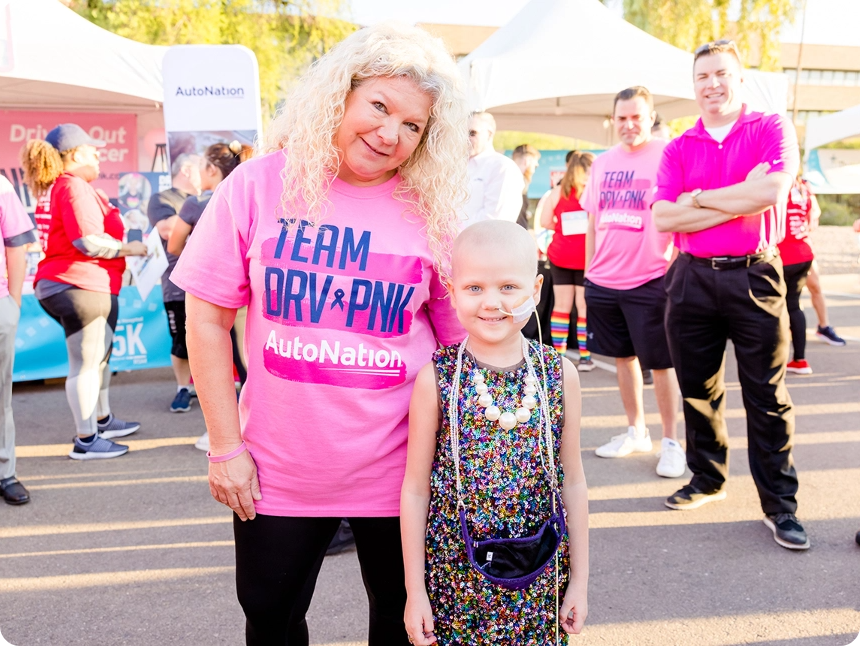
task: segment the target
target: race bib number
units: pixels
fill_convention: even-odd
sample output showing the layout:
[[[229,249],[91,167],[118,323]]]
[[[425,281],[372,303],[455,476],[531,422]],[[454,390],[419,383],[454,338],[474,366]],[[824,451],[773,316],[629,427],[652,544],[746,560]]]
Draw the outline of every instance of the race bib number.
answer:
[[[566,236],[571,235],[577,235],[586,234],[588,225],[588,216],[586,211],[576,211],[574,212],[565,212],[561,214],[562,234]]]

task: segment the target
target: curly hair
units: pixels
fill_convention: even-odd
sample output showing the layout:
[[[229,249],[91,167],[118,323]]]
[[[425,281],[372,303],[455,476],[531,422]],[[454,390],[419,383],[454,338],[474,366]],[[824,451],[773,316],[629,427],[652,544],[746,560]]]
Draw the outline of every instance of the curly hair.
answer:
[[[47,141],[35,139],[27,142],[20,152],[20,160],[24,173],[24,181],[28,186],[33,197],[38,199],[47,193],[51,186],[63,171],[64,165],[62,155]]]
[[[310,68],[273,121],[269,130],[265,148],[267,152],[283,150],[286,158],[282,173],[283,189],[281,204],[286,214],[302,212],[302,218],[316,227],[326,217],[329,204],[327,194],[338,172],[341,155],[335,143],[336,133],[342,121],[346,97],[365,80],[381,77],[407,77],[432,98],[429,122],[415,151],[398,169],[402,179],[394,196],[409,206],[425,221],[428,244],[433,254],[435,269],[447,279],[451,243],[458,233],[458,209],[466,198],[466,166],[468,158],[468,110],[460,76],[453,59],[441,41],[421,29],[392,22],[387,22],[357,31],[337,45]]]

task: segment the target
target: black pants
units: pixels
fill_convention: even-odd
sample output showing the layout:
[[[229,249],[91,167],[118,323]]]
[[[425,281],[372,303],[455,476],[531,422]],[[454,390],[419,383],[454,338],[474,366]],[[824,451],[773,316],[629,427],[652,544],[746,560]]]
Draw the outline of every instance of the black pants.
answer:
[[[792,403],[785,384],[785,369],[788,352],[788,316],[785,304],[786,290],[780,258],[743,268],[719,271],[693,262],[688,254],[681,254],[666,275],[667,304],[666,327],[672,361],[676,370],[684,402],[688,464],[693,474],[692,485],[705,492],[723,489],[728,473],[728,434],[725,420],[726,390],[724,378],[726,341],[731,338],[734,345],[747,420],[749,462],[764,513],[796,512],[797,478],[791,453],[794,422]]]
[[[802,263],[798,263],[784,266],[784,272],[787,289],[786,298],[786,304],[789,316],[793,350],[793,360],[805,359],[806,333],[806,321],[804,313],[800,306],[800,298],[802,291],[806,284],[808,273],[812,265],[812,261]]]
[[[246,616],[246,642],[248,646],[308,646],[309,638],[305,616],[311,602],[317,577],[328,547],[340,524],[340,518],[281,517],[257,515],[254,520],[243,522],[234,515],[237,593]],[[380,518],[348,518],[353,531],[364,584],[368,595],[370,614],[368,646],[409,646],[403,620],[406,598],[399,523],[399,517]]]

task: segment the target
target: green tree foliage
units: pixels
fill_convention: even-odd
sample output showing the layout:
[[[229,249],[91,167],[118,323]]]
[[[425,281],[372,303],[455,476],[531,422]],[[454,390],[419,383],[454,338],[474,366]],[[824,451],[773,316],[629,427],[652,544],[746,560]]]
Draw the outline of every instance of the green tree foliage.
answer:
[[[71,5],[74,10],[94,23],[119,35],[141,42],[158,45],[195,44],[241,44],[253,50],[258,60],[264,113],[272,113],[290,85],[308,65],[353,31],[356,26],[338,19],[323,17],[340,15],[345,0],[74,0]]]
[[[692,51],[701,44],[724,37],[734,37],[744,58],[748,60],[752,47],[760,48],[761,56],[760,70],[773,70],[779,68],[779,32],[785,21],[793,21],[799,0],[623,0],[625,19],[647,32],[686,51]],[[738,10],[737,20],[730,22],[730,8],[733,18]]]

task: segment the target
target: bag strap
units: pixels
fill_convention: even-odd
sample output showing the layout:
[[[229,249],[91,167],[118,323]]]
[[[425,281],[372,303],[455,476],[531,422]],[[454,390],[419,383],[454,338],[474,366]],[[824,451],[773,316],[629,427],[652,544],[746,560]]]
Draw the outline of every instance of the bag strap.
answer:
[[[540,430],[538,441],[538,449],[542,465],[549,478],[552,491],[552,508],[554,514],[557,510],[557,501],[559,488],[548,400],[547,373],[542,351],[538,351],[542,379],[538,381],[532,360],[528,341],[522,336],[523,353],[529,375],[534,378],[538,385],[537,392],[539,402]],[[465,508],[460,469],[459,438],[460,440],[458,406],[464,353],[469,337],[467,336],[461,343],[458,350],[455,375],[449,391],[448,409],[449,431],[451,454],[455,472],[455,482],[458,508]],[[543,457],[546,450],[546,459]]]

